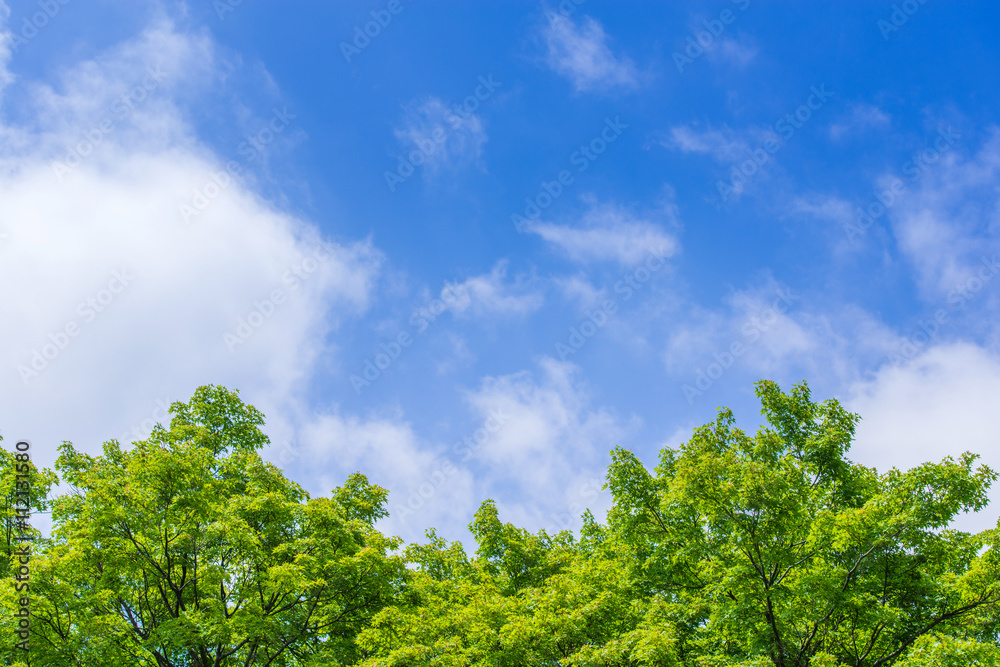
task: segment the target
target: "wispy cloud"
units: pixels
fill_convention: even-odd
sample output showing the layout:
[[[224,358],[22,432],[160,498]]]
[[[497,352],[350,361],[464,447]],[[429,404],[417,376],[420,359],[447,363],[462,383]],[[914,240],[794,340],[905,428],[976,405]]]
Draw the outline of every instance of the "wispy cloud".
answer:
[[[407,540],[419,539],[427,527],[432,526],[454,530],[468,522],[469,509],[482,501],[481,492],[472,474],[455,455],[450,445],[432,442],[420,437],[411,424],[396,410],[363,418],[335,411],[314,415],[298,430],[296,457],[310,462],[303,472],[305,486],[323,494],[342,484],[344,477],[354,471],[361,470],[374,482],[390,490],[389,499],[390,515],[380,523],[380,528],[390,534],[403,536]]]
[[[852,105],[848,114],[840,120],[832,124],[829,129],[830,137],[835,141],[840,140],[848,135],[871,129],[885,129],[891,126],[891,117],[877,106],[865,103],[857,103]]]
[[[482,149],[489,139],[482,120],[473,112],[456,113],[440,98],[431,96],[420,99],[406,105],[401,125],[394,130],[394,134],[399,141],[405,159],[431,177],[445,170],[481,165]],[[416,159],[408,156],[419,153]]]
[[[638,86],[637,74],[634,64],[627,56],[618,56],[607,46],[607,36],[601,24],[590,16],[584,16],[579,24],[570,17],[551,12],[547,15],[548,25],[542,30],[547,50],[546,63],[557,73],[568,78],[578,92],[599,92],[617,89],[630,89]]]
[[[887,215],[900,249],[916,269],[918,283],[928,297],[940,301],[958,287],[976,279],[984,260],[994,259],[1000,248],[997,238],[997,211],[1000,201],[1000,129],[992,128],[979,151],[965,159],[958,151],[940,152],[926,151],[934,156],[934,162],[925,166],[923,175],[918,184],[900,194]]]
[[[698,392],[686,391],[687,396],[704,394],[720,381],[731,386],[742,383],[748,384],[763,377],[784,381],[798,381],[805,377],[816,384],[836,386],[857,380],[861,368],[880,363],[897,339],[896,335],[869,313],[855,306],[831,304],[814,293],[801,292],[778,282],[769,275],[757,283],[732,292],[719,308],[706,308],[693,304],[680,308],[670,325],[663,357],[667,371]]]
[[[547,223],[538,223],[529,227],[529,231],[538,235],[574,260],[581,263],[600,262],[615,262],[624,266],[631,266],[645,259],[651,251],[666,256],[675,255],[680,245],[674,236],[649,219],[636,216],[626,208],[613,204],[600,204],[591,199],[589,208],[583,215],[578,224],[570,225]],[[675,225],[675,210],[669,206],[662,216]]]
[[[749,150],[750,145],[748,137],[725,126],[720,129],[714,129],[710,127],[702,129],[696,124],[691,125],[681,125],[672,127],[658,140],[665,147],[685,153],[706,154],[721,162],[732,161],[745,155]]]
[[[0,0],[0,101],[3,101],[3,89],[13,80],[13,76],[9,71],[7,66],[12,54],[13,35],[9,30],[5,29],[7,21],[9,20],[10,10],[3,0]]]
[[[736,38],[724,37],[704,48],[708,59],[714,62],[720,62],[727,63],[739,68],[747,66],[758,54],[758,49],[746,38],[742,36]]]
[[[537,311],[544,304],[544,298],[541,293],[533,289],[524,279],[520,278],[511,283],[506,281],[508,261],[502,260],[493,267],[490,273],[471,277],[460,283],[450,283],[441,291],[455,296],[448,301],[450,310],[457,315],[525,315]]]
[[[537,372],[526,371],[484,379],[478,388],[467,393],[467,400],[473,411],[484,419],[494,410],[505,416],[504,426],[476,455],[483,464],[485,488],[497,488],[504,483],[506,490],[497,495],[501,507],[528,525],[550,526],[553,515],[565,512],[578,500],[575,496],[581,484],[589,480],[597,480],[596,491],[603,479],[606,453],[635,431],[640,423],[637,417],[623,419],[607,409],[592,405],[590,394],[580,375],[580,369],[573,364],[543,357],[538,360]],[[607,499],[594,496],[591,507],[598,516],[608,506]],[[572,510],[574,520],[579,519],[580,507]]]
[[[849,201],[838,196],[819,194],[800,195],[791,200],[786,207],[788,214],[797,217],[806,217],[831,223],[831,229],[839,241],[843,241],[842,227],[854,223],[856,206]]]

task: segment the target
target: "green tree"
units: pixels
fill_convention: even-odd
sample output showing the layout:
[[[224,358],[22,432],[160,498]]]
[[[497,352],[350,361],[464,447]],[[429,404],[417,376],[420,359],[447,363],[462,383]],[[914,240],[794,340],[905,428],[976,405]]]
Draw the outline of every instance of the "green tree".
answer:
[[[14,645],[22,640],[16,634],[19,619],[12,614],[20,609],[19,600],[24,596],[25,586],[30,588],[31,582],[15,580],[14,574],[22,563],[22,556],[14,553],[26,549],[29,553],[27,566],[32,568],[31,555],[38,553],[43,544],[42,535],[31,518],[48,512],[51,488],[58,481],[55,473],[46,469],[38,469],[30,459],[30,452],[13,452],[0,448],[0,550],[3,554],[0,560],[0,574],[3,578],[3,586],[0,590],[0,606],[5,612],[0,620],[0,632],[4,640],[0,643],[0,659],[5,665],[25,666],[26,653]],[[24,501],[26,497],[30,517],[24,518]]]
[[[257,453],[267,443],[261,414],[223,387],[200,387],[189,403],[174,403],[169,430],[158,426],[148,439],[127,450],[114,440],[105,444],[101,457],[86,455],[65,443],[56,466],[72,491],[55,499],[53,539],[33,569],[33,664],[94,666],[147,665],[159,667],[346,665],[360,657],[354,638],[370,617],[392,599],[404,569],[402,559],[390,554],[400,542],[380,535],[373,524],[385,514],[386,491],[355,474],[329,498],[312,498]]]
[[[814,403],[804,382],[785,394],[774,383],[763,381],[756,385],[766,423],[752,438],[734,425],[733,412],[723,408],[714,422],[701,428],[678,450],[664,449],[653,475],[629,451],[615,450],[607,481],[615,500],[608,526],[651,607],[648,634],[666,630],[676,639],[671,660],[677,664],[772,664],[778,667],[843,664],[858,667],[923,663],[912,655],[917,646],[927,647],[932,632],[963,640],[987,642],[982,651],[996,651],[996,636],[980,618],[1000,602],[996,531],[973,535],[947,528],[958,513],[983,509],[995,473],[985,466],[974,468],[975,455],[925,464],[905,472],[894,469],[882,474],[846,459],[859,417],[844,410],[836,400]]]
[[[974,455],[881,474],[846,459],[858,418],[832,400],[816,405],[804,383],[785,394],[772,382],[757,384],[766,424],[752,437],[735,427],[732,411],[725,410],[678,449],[663,449],[658,467],[651,473],[630,451],[614,450],[607,480],[614,501],[605,526],[586,513],[581,536],[534,534],[501,521],[491,500],[483,503],[470,527],[479,545],[474,558],[430,532],[430,544],[409,547],[407,557],[414,568],[396,604],[379,612],[358,640],[372,655],[365,665],[579,666],[790,667],[917,667],[998,664],[999,530],[972,535],[947,528],[958,512],[983,509],[995,472],[975,465]]]
[[[444,540],[429,530],[429,544],[408,546],[405,557],[414,568],[396,605],[377,614],[369,627],[359,635],[359,642],[373,655],[364,664],[371,667],[420,665],[494,667],[519,667],[527,665],[613,664],[603,660],[584,662],[596,646],[602,646],[638,623],[631,585],[618,561],[601,554],[602,530],[588,513],[582,537],[577,541],[568,530],[550,536],[543,530],[536,534],[500,521],[495,503],[488,500],[481,505],[470,528],[479,545],[475,557],[470,559],[459,543]]]
[[[512,620],[522,618],[525,595],[565,566],[569,554],[568,532],[550,537],[543,531],[533,534],[508,524],[500,524],[493,501],[485,501],[470,527],[480,542],[477,558],[469,559],[460,543],[444,541],[432,530],[428,532],[429,544],[409,546],[404,554],[413,567],[396,605],[377,614],[368,628],[359,635],[359,643],[373,656],[363,664],[373,667],[428,665],[455,667],[467,665],[513,666],[527,664],[523,634]]]
[[[382,536],[373,526],[386,512],[386,491],[355,474],[328,498],[312,498],[260,457],[262,416],[224,388],[201,387],[190,402],[173,405],[171,424],[128,450],[112,440],[96,458],[64,444],[56,467],[73,490],[53,501],[54,532],[33,564],[34,665],[318,666],[332,665],[478,667],[566,666],[787,667],[1000,667],[1000,527],[975,535],[949,528],[957,513],[983,509],[996,474],[970,455],[881,474],[846,458],[858,419],[833,400],[814,404],[804,382],[785,394],[772,382],[756,385],[766,423],[752,437],[738,428],[727,408],[678,449],[665,449],[651,472],[629,451],[615,449],[607,479],[614,502],[603,526],[587,511],[581,533],[533,533],[501,521],[495,502],[484,501],[469,526],[478,544],[474,554],[428,530],[428,541],[396,553],[400,540]],[[39,490],[56,480],[45,471],[38,473]],[[13,605],[11,589],[5,589],[3,605]]]

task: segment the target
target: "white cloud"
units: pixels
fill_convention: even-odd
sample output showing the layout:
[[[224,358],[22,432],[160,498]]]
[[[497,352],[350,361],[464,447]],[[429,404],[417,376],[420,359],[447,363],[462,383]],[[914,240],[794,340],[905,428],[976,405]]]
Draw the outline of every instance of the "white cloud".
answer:
[[[574,226],[549,223],[535,223],[528,230],[538,235],[579,263],[614,261],[624,266],[633,266],[645,260],[652,253],[669,257],[676,253],[679,245],[675,237],[665,231],[661,226],[646,219],[636,217],[626,209],[612,204],[599,204],[591,199],[587,210],[579,224]],[[665,216],[672,226],[676,226],[676,209],[669,204],[665,211]]]
[[[30,125],[0,124],[5,140],[0,151],[0,231],[8,236],[0,244],[0,281],[12,286],[0,304],[0,318],[11,324],[0,331],[0,422],[5,436],[33,439],[39,464],[52,465],[58,442],[67,438],[89,452],[149,417],[159,400],[187,400],[197,385],[213,383],[242,388],[243,397],[269,414],[271,434],[287,435],[297,394],[327,336],[341,320],[366,310],[383,258],[367,240],[336,243],[323,239],[313,225],[274,208],[235,178],[207,187],[224,162],[197,138],[182,109],[184,95],[208,95],[218,67],[214,46],[205,36],[190,36],[163,22],[128,41],[64,72],[54,85],[17,81],[18,104],[32,111]],[[179,211],[180,204],[190,204],[196,190],[213,193],[187,225]],[[71,150],[86,155],[69,173],[58,174],[52,166]],[[141,88],[141,99],[122,107],[121,96]],[[154,86],[146,68],[163,71]]]
[[[877,106],[864,103],[851,104],[850,113],[841,121],[831,124],[829,131],[831,138],[836,141],[851,133],[858,133],[868,129],[887,129],[891,124],[891,117]]]
[[[616,56],[606,44],[607,38],[601,23],[586,15],[579,25],[569,17],[551,11],[547,16],[548,24],[543,30],[547,51],[547,64],[557,73],[568,78],[578,92],[591,92],[635,88],[638,84],[635,66],[626,56]]]
[[[666,147],[686,153],[708,154],[718,161],[732,161],[744,156],[749,151],[749,145],[746,139],[725,126],[720,130],[709,128],[701,131],[694,126],[681,125],[670,128],[666,136],[661,139],[661,143]]]
[[[850,201],[834,196],[814,195],[797,197],[790,204],[788,208],[790,213],[809,216],[818,219],[825,220],[838,224],[837,231],[842,236],[841,228],[846,225],[854,224],[855,220],[854,208]]]
[[[12,74],[8,70],[7,66],[12,54],[12,46],[13,36],[8,30],[0,30],[0,102],[3,102],[3,90],[13,79]],[[5,27],[10,15],[10,10],[3,0],[0,0],[0,25]]]
[[[665,135],[659,138],[659,143],[667,148],[685,153],[706,154],[721,163],[731,163],[751,157],[751,151],[760,147],[766,140],[770,139],[780,143],[780,139],[772,128],[751,126],[741,130],[734,130],[725,125],[718,130],[709,126],[702,128],[698,122],[690,125],[672,126]]]
[[[536,311],[544,304],[544,298],[541,293],[532,290],[526,279],[519,277],[511,284],[505,282],[508,264],[507,260],[500,260],[488,274],[471,277],[460,283],[447,283],[441,293],[441,298],[453,313],[459,316],[469,314],[480,316],[487,315],[523,316]]]
[[[361,471],[374,483],[388,489],[390,516],[381,522],[380,528],[389,534],[398,535],[409,541],[421,539],[426,528],[434,526],[453,539],[459,536],[481,498],[476,498],[473,476],[450,449],[421,440],[400,414],[377,416],[364,419],[332,412],[314,417],[299,430],[298,447],[293,454],[308,462],[307,487],[325,495],[353,472]]]
[[[735,291],[726,298],[723,308],[707,309],[692,305],[680,309],[683,314],[672,318],[663,357],[667,370],[683,382],[703,391],[714,385],[743,386],[761,378],[795,382],[807,377],[814,386],[836,387],[857,380],[863,368],[881,363],[899,341],[898,336],[869,314],[854,306],[830,306],[822,294],[801,292],[768,277],[758,284]],[[701,387],[696,381],[701,374],[710,375],[711,383],[701,379]]]
[[[432,177],[442,170],[458,168],[474,165],[480,166],[483,147],[488,139],[483,123],[475,113],[464,111],[460,114],[449,108],[440,98],[428,97],[408,104],[402,126],[395,129],[394,133],[404,150],[404,157],[419,154],[418,159],[409,161]]]
[[[681,152],[706,155],[725,167],[727,172],[717,184],[723,202],[739,200],[750,185],[758,180],[770,178],[770,173],[776,166],[770,154],[784,143],[772,127],[762,126],[749,126],[735,131],[724,124],[719,130],[696,122],[689,125],[674,126],[655,140],[668,149]]]
[[[607,495],[597,492],[602,484],[608,462],[608,452],[638,428],[639,420],[635,416],[625,421],[607,410],[592,406],[587,386],[579,379],[579,367],[543,356],[539,361],[539,374],[527,371],[496,377],[487,377],[479,388],[468,393],[467,399],[474,412],[486,422],[494,414],[503,423],[476,452],[476,461],[480,463],[479,480],[483,493],[493,493],[507,521],[524,526],[552,530],[566,527],[563,520],[568,519],[576,528],[583,509],[589,506],[599,518],[609,505]]]
[[[709,60],[727,62],[741,68],[749,64],[757,55],[758,49],[747,41],[744,37],[735,38],[723,37],[704,48]]]
[[[607,288],[597,288],[587,278],[585,273],[571,276],[554,278],[554,282],[566,299],[575,302],[581,311],[590,308],[603,302],[607,296]]]
[[[727,352],[735,341],[748,351],[739,362],[766,374],[776,373],[784,358],[813,352],[818,343],[799,321],[802,315],[803,300],[801,294],[769,278],[762,284],[733,292],[725,300],[725,307],[717,310],[691,308],[688,321],[672,327],[664,357],[668,370],[685,371],[712,359],[711,354]]]
[[[918,183],[903,190],[887,211],[893,233],[903,254],[916,268],[918,286],[934,301],[942,301],[958,290],[983,279],[983,260],[991,261],[1000,250],[997,238],[1000,231],[1000,193],[1000,130],[993,128],[979,151],[967,159],[960,158],[960,147],[955,145],[940,152],[929,148],[930,161],[921,163]],[[988,279],[996,278],[994,269]]]
[[[957,457],[966,450],[981,455],[980,462],[1000,472],[1000,413],[996,409],[996,397],[1000,395],[1000,358],[968,342],[934,346],[902,367],[883,366],[873,378],[852,384],[845,406],[862,417],[851,454],[854,459],[883,471],[892,467],[907,469],[927,461],[937,461],[947,456]],[[992,504],[979,515],[964,517],[958,525],[967,530],[982,530],[996,526],[1000,487],[995,486],[991,494]]]
[[[593,406],[577,366],[544,357],[539,360],[537,373],[525,371],[483,379],[479,387],[465,392],[465,401],[472,414],[472,425],[445,443],[433,443],[419,437],[400,414],[375,415],[362,419],[333,412],[315,416],[299,430],[298,443],[290,456],[309,461],[306,486],[322,494],[342,482],[346,475],[358,469],[390,491],[390,516],[381,523],[382,530],[412,540],[419,539],[427,527],[433,526],[450,539],[467,539],[466,527],[479,503],[488,498],[496,499],[505,520],[533,530],[544,528],[552,532],[570,527],[579,528],[579,517],[587,507],[600,517],[610,504],[608,493],[602,491],[609,451],[637,431],[640,421],[634,416],[624,421],[608,410]]]

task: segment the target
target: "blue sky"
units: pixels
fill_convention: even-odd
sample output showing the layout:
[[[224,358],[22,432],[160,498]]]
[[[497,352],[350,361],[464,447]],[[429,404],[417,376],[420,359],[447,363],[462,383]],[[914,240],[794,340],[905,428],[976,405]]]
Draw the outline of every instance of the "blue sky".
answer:
[[[991,3],[799,3],[419,2],[281,3],[0,1],[0,273],[4,282],[0,435],[32,440],[37,461],[50,465],[62,439],[96,453],[104,440],[144,438],[167,404],[210,382],[236,388],[269,416],[270,457],[313,494],[324,494],[357,469],[391,490],[387,531],[415,540],[431,525],[450,538],[468,539],[465,527],[482,499],[495,497],[506,519],[533,529],[575,527],[583,507],[602,513],[610,499],[600,488],[609,450],[621,444],[653,465],[660,447],[678,445],[725,404],[748,429],[760,422],[753,381],[808,382],[816,399],[835,397],[863,416],[853,457],[878,468],[906,467],[972,449],[997,468],[1000,380],[997,259],[1000,224],[1000,89],[990,81],[1000,58]],[[995,522],[995,508],[962,524],[981,529]]]

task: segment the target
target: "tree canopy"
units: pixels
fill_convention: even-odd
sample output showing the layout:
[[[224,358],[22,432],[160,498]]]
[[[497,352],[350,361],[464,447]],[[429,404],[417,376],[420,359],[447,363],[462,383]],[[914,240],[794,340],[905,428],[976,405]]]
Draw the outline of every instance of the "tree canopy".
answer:
[[[906,470],[875,471],[847,458],[858,419],[835,400],[814,403],[805,382],[786,392],[764,380],[756,388],[765,424],[750,436],[726,408],[678,448],[663,448],[652,471],[630,450],[613,449],[606,479],[614,503],[602,522],[587,510],[580,532],[534,533],[501,520],[496,504],[486,498],[472,517],[473,552],[428,530],[426,543],[406,545],[376,528],[387,513],[387,491],[355,473],[327,497],[314,498],[261,457],[263,416],[224,387],[201,387],[190,401],[171,406],[171,423],[128,447],[111,440],[96,457],[62,445],[55,472],[34,470],[38,512],[51,506],[54,529],[33,548],[31,584],[32,665],[276,666],[637,666],[914,667],[1000,664],[1000,528],[973,535],[950,527],[957,514],[985,509],[989,487],[998,476],[970,453]],[[7,580],[14,565],[11,526],[13,459],[5,452],[2,466]],[[20,595],[9,585],[3,591],[5,664],[27,663],[14,646],[12,616]],[[69,492],[48,498],[57,475]]]

